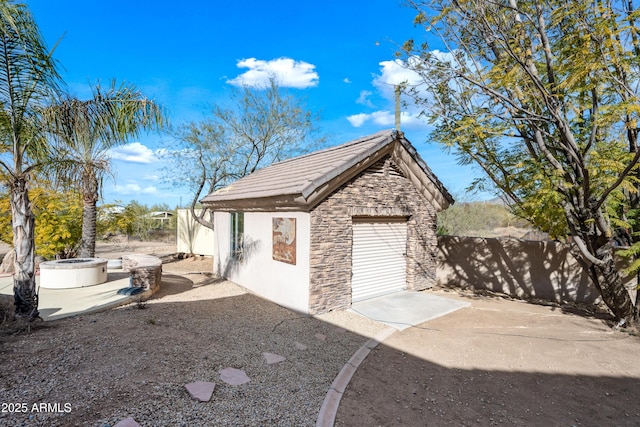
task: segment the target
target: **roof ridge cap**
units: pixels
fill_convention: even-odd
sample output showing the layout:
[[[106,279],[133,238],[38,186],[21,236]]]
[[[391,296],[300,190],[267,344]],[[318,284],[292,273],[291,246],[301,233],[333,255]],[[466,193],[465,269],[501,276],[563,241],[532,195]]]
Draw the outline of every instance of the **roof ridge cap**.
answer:
[[[364,143],[373,139],[381,136],[385,134],[392,135],[393,130],[385,130],[374,133],[376,134],[363,136],[357,139],[345,142],[341,144],[308,153],[303,154],[273,163],[267,167],[285,163],[311,156],[313,156],[347,147],[358,144]]]
[[[309,182],[309,183],[302,191],[302,195],[306,198],[323,184],[340,175],[347,170],[351,168],[361,161],[377,152],[396,140],[397,137],[392,130],[388,132],[379,132],[369,137],[367,137],[355,142],[366,142],[376,138],[386,137],[378,142],[375,146],[369,148],[364,152],[351,157],[349,160],[344,162],[340,167],[332,169],[330,172]],[[346,146],[352,144],[342,144]]]

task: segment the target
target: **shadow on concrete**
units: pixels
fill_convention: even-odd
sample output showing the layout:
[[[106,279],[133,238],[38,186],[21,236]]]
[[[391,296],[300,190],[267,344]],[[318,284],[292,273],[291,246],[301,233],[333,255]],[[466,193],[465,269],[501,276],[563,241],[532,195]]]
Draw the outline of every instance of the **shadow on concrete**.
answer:
[[[150,298],[157,299],[161,298],[165,296],[179,294],[187,291],[193,289],[194,282],[180,275],[172,274],[163,272],[162,277],[162,281],[160,285],[159,290]]]
[[[108,276],[107,281],[111,281],[124,279],[129,278],[131,274],[129,272],[119,271],[108,271]]]

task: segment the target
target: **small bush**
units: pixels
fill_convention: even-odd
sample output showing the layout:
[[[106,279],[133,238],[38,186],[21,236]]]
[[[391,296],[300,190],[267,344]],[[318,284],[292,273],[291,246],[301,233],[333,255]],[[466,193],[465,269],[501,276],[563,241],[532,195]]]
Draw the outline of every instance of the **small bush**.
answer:
[[[528,223],[512,214],[506,206],[488,202],[464,202],[453,205],[438,214],[438,235],[464,236],[481,237],[488,232],[500,227],[508,227],[513,226],[527,228],[531,226]]]

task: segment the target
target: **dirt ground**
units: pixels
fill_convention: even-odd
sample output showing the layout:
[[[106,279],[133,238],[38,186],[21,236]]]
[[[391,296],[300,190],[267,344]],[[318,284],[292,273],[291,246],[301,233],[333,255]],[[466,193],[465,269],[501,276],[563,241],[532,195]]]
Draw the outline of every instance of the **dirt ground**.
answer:
[[[73,402],[72,414],[0,414],[0,425],[69,426],[111,426],[126,416],[133,416],[142,426],[275,425],[314,425],[324,395],[339,369],[368,338],[282,308],[216,280],[211,274],[212,258],[175,259],[173,245],[153,242],[115,242],[98,244],[97,256],[113,258],[129,252],[151,253],[163,258],[163,286],[143,311],[133,307],[52,322],[26,335],[0,335],[0,401]],[[613,330],[607,318],[554,306],[535,305],[497,297],[438,291],[437,294],[472,302],[470,307],[394,334],[373,350],[355,373],[340,403],[335,426],[479,426],[502,425],[537,426],[640,426],[640,363],[640,337],[628,330]],[[205,377],[223,366],[243,367],[255,378],[254,386],[241,392],[221,385],[213,402],[201,406],[186,399],[182,384]],[[289,356],[288,369],[265,370],[261,351],[272,351]],[[306,342],[310,349],[301,353],[291,347],[293,342]]]
[[[271,425],[313,426],[329,386],[346,361],[366,341],[363,337],[331,324],[283,308],[249,293],[235,284],[213,278],[211,257],[176,259],[170,254],[175,250],[173,245],[113,242],[98,246],[97,255],[112,258],[133,251],[156,254],[164,259],[162,287],[150,300],[105,311],[35,324],[31,331],[16,334],[0,330],[0,426],[72,426],[111,427],[130,416],[143,427],[177,427]],[[184,385],[199,381],[215,382],[214,395],[209,402],[197,402],[188,395]],[[221,382],[220,371],[228,368],[244,370],[251,382],[237,387]],[[286,361],[271,365],[265,362],[265,352],[284,356]]]
[[[640,339],[628,331],[612,329],[606,318],[573,314],[558,307],[547,307],[494,297],[463,296],[440,291],[443,295],[471,301],[472,306],[393,335],[373,351],[356,372],[342,399],[337,418],[336,426],[442,426],[446,425],[467,426],[512,425],[531,426],[640,426],[640,367],[636,359],[640,351]]]
[[[109,241],[99,241],[96,245],[96,256],[106,258],[117,258],[128,253],[143,253],[163,257],[174,254],[176,250],[176,242],[146,241],[128,240],[125,238],[114,238]]]

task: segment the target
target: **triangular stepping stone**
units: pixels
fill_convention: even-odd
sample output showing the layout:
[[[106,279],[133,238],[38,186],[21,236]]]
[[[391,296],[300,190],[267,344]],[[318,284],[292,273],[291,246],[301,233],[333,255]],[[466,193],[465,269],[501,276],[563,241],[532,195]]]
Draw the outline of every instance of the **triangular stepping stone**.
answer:
[[[318,340],[325,341],[326,339],[326,335],[319,333],[317,334],[315,334],[315,336]]]
[[[267,365],[268,364],[273,364],[282,362],[286,360],[286,358],[282,356],[275,354],[271,353],[263,352],[263,355],[266,360]]]
[[[301,343],[297,342],[295,342],[295,347],[300,350],[306,350],[307,348],[307,346]]]
[[[193,399],[198,400],[202,402],[208,402],[211,398],[215,387],[215,383],[209,382],[197,381],[192,383],[186,384],[185,387]]]
[[[129,417],[117,423],[114,427],[142,427],[131,417]]]
[[[232,368],[226,368],[220,371],[220,376],[221,380],[228,384],[236,386],[244,384],[250,381],[250,379],[243,370]]]

